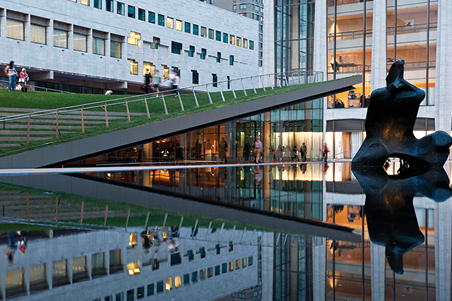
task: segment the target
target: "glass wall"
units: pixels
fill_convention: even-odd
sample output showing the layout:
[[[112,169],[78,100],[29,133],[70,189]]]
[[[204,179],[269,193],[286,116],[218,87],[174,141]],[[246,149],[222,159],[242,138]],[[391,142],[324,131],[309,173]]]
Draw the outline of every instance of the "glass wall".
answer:
[[[275,43],[276,61],[275,71],[279,72],[302,69],[303,70],[312,70],[313,64],[313,59],[312,55],[313,51],[314,5],[314,0],[277,0],[275,5],[276,39]]]

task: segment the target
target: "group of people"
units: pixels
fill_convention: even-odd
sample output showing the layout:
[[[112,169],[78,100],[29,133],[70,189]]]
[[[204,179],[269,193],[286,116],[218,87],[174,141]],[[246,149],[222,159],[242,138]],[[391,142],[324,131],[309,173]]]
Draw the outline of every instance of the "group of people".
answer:
[[[150,71],[148,71],[145,75],[144,83],[142,87],[142,90],[146,92],[147,95],[150,91],[158,93],[156,95],[157,97],[160,91],[160,85],[165,82],[170,81],[172,93],[172,95],[177,96],[178,94],[178,89],[180,81],[180,78],[178,72],[172,70],[168,77],[168,78],[163,81],[159,74],[159,70],[156,70],[154,75],[151,75]]]
[[[10,92],[14,92],[16,88],[21,89],[22,92],[27,92],[27,83],[29,80],[29,78],[25,68],[22,69],[20,73],[17,72],[15,66],[14,61],[11,61],[6,67],[4,70],[5,75],[9,78],[8,85],[8,91]]]
[[[25,232],[18,231],[16,232],[9,232],[7,233],[8,237],[8,247],[4,249],[4,253],[10,263],[13,263],[14,255],[18,248],[22,255],[24,255],[28,245],[28,242],[27,237]],[[16,234],[21,236],[20,237],[20,238],[16,244]]]

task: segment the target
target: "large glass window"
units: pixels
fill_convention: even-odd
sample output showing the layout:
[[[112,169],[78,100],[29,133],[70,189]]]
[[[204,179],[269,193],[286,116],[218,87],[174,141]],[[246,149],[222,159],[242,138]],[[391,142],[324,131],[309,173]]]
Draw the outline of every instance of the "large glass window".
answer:
[[[117,14],[124,15],[125,15],[125,4],[120,2],[117,2]]]
[[[110,46],[110,56],[116,58],[121,58],[121,42],[119,42],[111,41]]]
[[[163,15],[159,14],[158,15],[158,25],[163,26],[165,26],[165,17]]]
[[[139,7],[138,12],[138,19],[142,21],[145,21],[145,11],[144,9],[140,9]]]
[[[133,18],[135,18],[135,7],[133,6],[128,5],[128,17]]]
[[[173,41],[171,47],[171,52],[175,54],[180,54],[182,49],[182,44],[177,42],[176,42]]]
[[[207,29],[205,27],[201,27],[201,36],[203,37],[207,37]]]
[[[195,35],[199,35],[199,26],[195,24],[193,24],[193,34]]]
[[[7,37],[10,38],[18,40],[24,40],[24,22],[10,19],[7,19]]]
[[[47,27],[34,24],[31,24],[31,34],[30,38],[31,42],[42,44],[46,44],[46,28]]]
[[[95,8],[102,9],[102,0],[93,0],[93,5]]]
[[[167,27],[173,29],[174,27],[174,19],[170,17],[167,17]]]
[[[189,22],[185,22],[185,32],[187,33],[191,33],[191,24]]]
[[[155,13],[150,11],[148,13],[148,22],[155,24]]]
[[[106,0],[106,11],[113,12],[114,12],[114,0]]]
[[[105,55],[105,40],[101,38],[95,37],[93,37],[93,54],[104,55]]]
[[[139,45],[141,38],[141,34],[136,32],[131,31],[130,34],[130,35],[127,39],[127,43],[133,45]]]
[[[74,33],[73,36],[73,46],[74,50],[78,51],[87,52],[87,36],[82,34]]]
[[[136,60],[130,59],[129,58],[130,66],[130,74],[134,75],[138,75],[138,62],[134,61]]]
[[[176,20],[176,30],[181,31],[182,31],[182,21],[180,20]]]
[[[67,48],[68,46],[67,39],[68,35],[67,31],[56,29],[54,28],[53,34],[54,40],[54,46],[56,47]]]

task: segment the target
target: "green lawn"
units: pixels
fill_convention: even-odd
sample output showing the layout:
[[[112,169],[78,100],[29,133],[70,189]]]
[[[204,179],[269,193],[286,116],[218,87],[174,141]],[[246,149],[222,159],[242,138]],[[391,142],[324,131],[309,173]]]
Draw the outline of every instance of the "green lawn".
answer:
[[[29,145],[22,141],[19,146],[0,148],[0,156],[5,156],[38,148],[99,135],[119,130],[138,126],[176,117],[200,112],[257,99],[268,96],[275,95],[312,86],[320,84],[319,83],[270,88],[262,89],[257,89],[255,94],[253,89],[246,90],[247,97],[243,90],[236,90],[236,99],[231,91],[224,91],[225,102],[219,92],[210,92],[210,100],[207,93],[196,93],[196,99],[200,107],[196,106],[195,96],[191,93],[180,95],[185,111],[182,111],[179,98],[172,96],[165,96],[165,102],[169,115],[165,111],[162,98],[147,98],[147,102],[150,113],[150,119],[146,115],[146,107],[143,96],[133,96],[140,101],[128,100],[129,113],[141,113],[141,116],[131,116],[131,123],[123,114],[122,119],[110,120],[108,129],[105,123],[105,116],[102,108],[94,108],[90,110],[86,106],[84,109],[85,115],[88,110],[97,112],[100,124],[89,124],[90,128],[86,128],[84,135],[80,130],[60,135],[58,140],[50,130],[46,140],[36,141],[31,141]],[[22,108],[45,109],[54,109],[68,106],[88,104],[93,102],[113,100],[107,108],[107,112],[118,112],[127,113],[123,98],[117,95],[113,96],[80,94],[71,94],[47,92],[33,92],[23,93],[19,91],[9,92],[5,89],[0,89],[0,108]],[[50,124],[55,124],[55,115],[46,115],[40,124],[31,119],[31,130],[38,130],[33,128],[35,125]],[[26,132],[27,118],[19,120],[8,121],[3,124],[5,131],[21,123]],[[72,125],[81,126],[81,119],[73,119],[74,123],[69,123],[65,115],[61,115],[59,125]],[[80,111],[70,112],[79,118]],[[87,122],[86,116],[84,126],[88,126]],[[115,116],[109,115],[109,119]],[[211,99],[213,104],[209,104]]]

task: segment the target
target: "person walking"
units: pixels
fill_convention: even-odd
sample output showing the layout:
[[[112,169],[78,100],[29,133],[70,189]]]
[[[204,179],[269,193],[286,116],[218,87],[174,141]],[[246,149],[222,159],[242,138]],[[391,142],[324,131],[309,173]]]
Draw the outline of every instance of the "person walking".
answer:
[[[148,71],[145,75],[145,82],[144,80],[145,89],[144,89],[146,94],[150,93],[149,92],[149,86],[151,82],[152,78],[152,77],[149,70]]]
[[[14,61],[11,61],[4,70],[5,75],[8,76],[9,80],[9,84],[8,89],[9,92],[15,92],[16,78],[18,74],[15,68],[15,66]]]
[[[160,71],[156,70],[154,76],[152,78],[152,88],[157,92],[156,96],[158,96],[160,83],[161,83],[161,77],[159,76],[159,72]]]
[[[220,143],[219,156],[220,154],[220,160],[225,161],[223,162],[227,163],[227,160],[226,153],[228,149],[228,145],[224,137],[223,137]]]
[[[323,162],[327,163],[325,162],[327,162],[328,152],[330,152],[328,148],[327,143],[325,143],[323,149]]]
[[[300,150],[301,155],[301,159],[304,163],[306,160],[307,152],[307,148],[305,143],[303,142],[301,147]]]
[[[255,139],[254,146],[254,150],[255,160],[256,164],[258,164],[260,160],[262,163],[262,157],[261,159],[263,149],[263,145],[259,137],[256,137]]]
[[[19,82],[21,86],[21,91],[23,92],[27,92],[27,82],[29,78],[25,68],[23,68],[20,73],[19,76]]]

